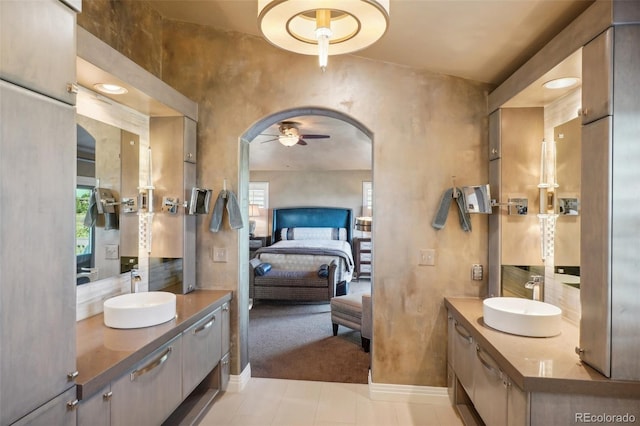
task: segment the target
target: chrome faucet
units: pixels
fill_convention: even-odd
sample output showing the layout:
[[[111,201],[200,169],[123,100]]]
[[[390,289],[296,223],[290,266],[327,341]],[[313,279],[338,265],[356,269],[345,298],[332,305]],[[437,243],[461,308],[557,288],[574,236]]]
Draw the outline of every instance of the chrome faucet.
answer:
[[[131,273],[130,281],[131,285],[131,293],[136,293],[138,290],[138,283],[141,282],[141,276],[139,272],[139,270],[134,268],[135,269],[131,269],[130,273]]]
[[[531,280],[525,283],[525,288],[533,290],[533,295],[532,299],[538,301],[543,301],[544,297],[544,283],[542,275],[531,275]]]

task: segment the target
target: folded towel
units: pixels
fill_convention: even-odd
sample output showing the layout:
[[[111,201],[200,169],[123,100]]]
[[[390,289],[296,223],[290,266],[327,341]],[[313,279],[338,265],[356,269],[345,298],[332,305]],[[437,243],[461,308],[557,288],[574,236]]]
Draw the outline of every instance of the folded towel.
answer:
[[[238,229],[243,227],[243,222],[241,213],[237,198],[233,191],[227,191],[226,204],[227,211],[229,215],[229,221],[231,229]]]
[[[268,263],[260,263],[254,270],[255,274],[259,276],[262,276],[269,272],[272,268],[272,265]]]
[[[463,193],[459,188],[453,187],[444,191],[441,200],[440,205],[432,222],[432,226],[436,229],[440,230],[444,227],[454,194],[458,195],[455,198],[458,209],[459,221],[462,229],[466,232],[471,232],[471,225],[469,213],[466,204],[466,198]]]
[[[224,212],[225,204],[228,215],[230,227],[233,229],[238,229],[243,227],[243,221],[236,195],[231,191],[222,189],[219,193],[214,206],[209,228],[211,232],[218,232],[221,226]]]
[[[218,232],[221,226],[224,209],[225,199],[225,191],[220,191],[214,205],[212,216],[210,222],[209,228],[211,232]]]
[[[465,232],[471,232],[472,229],[470,219],[470,215],[467,207],[466,198],[463,191],[457,188],[454,189],[458,192],[458,196],[456,200],[458,206],[458,210],[459,220],[461,227]]]
[[[328,277],[329,273],[329,265],[325,264],[322,264],[319,269],[318,272],[318,276],[322,278],[324,278]]]
[[[90,228],[94,226],[97,218],[98,212],[97,203],[95,193],[96,192],[92,190],[89,198],[88,209],[85,216],[84,221],[84,227]]]

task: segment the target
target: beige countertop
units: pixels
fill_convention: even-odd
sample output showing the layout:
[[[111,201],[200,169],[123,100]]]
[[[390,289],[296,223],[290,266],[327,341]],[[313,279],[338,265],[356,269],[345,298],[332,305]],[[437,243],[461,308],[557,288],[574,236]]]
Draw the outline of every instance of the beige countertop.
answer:
[[[640,382],[610,380],[581,361],[575,352],[575,348],[579,343],[579,331],[578,327],[563,319],[561,334],[557,336],[544,338],[526,337],[509,334],[491,328],[484,324],[482,299],[474,298],[445,298],[445,305],[459,322],[470,332],[481,347],[492,356],[502,369],[518,387],[528,392],[565,393],[626,398],[640,398]]]
[[[103,315],[99,314],[77,322],[76,349],[78,376],[76,380],[78,399],[86,399],[132,368],[139,361],[195,323],[207,314],[231,299],[232,293],[228,291],[216,290],[198,290],[184,295],[177,295],[176,310],[178,318],[156,326],[137,329],[115,329],[104,326]]]

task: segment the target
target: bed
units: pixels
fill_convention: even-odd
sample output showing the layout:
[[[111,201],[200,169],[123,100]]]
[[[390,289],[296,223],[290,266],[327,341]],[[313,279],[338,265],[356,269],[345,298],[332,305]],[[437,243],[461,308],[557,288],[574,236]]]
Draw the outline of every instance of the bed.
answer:
[[[353,224],[353,214],[351,209],[330,207],[296,207],[274,209],[272,217],[271,245],[257,250],[255,258],[251,260],[250,283],[250,293],[254,300],[265,299],[273,299],[303,301],[328,301],[336,295],[346,294],[354,269],[351,245]],[[326,274],[319,273],[321,268],[327,268]]]

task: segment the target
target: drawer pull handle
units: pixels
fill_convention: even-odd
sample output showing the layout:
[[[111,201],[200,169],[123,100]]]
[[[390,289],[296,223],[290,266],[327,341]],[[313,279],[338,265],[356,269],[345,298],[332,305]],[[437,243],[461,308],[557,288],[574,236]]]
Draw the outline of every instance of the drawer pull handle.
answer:
[[[482,350],[479,346],[476,346],[476,353],[477,357],[483,366],[494,375],[499,379],[502,379],[502,375],[501,371],[492,366],[492,365],[483,358],[481,354]]]
[[[466,340],[469,342],[467,343],[472,343],[473,340],[471,335],[461,326],[460,326],[458,322],[456,321],[454,325],[454,327],[457,333]]]
[[[141,376],[149,372],[166,362],[169,356],[172,351],[172,347],[168,347],[163,354],[162,354],[157,358],[145,366],[131,373],[130,378],[131,381],[135,381],[136,378]]]
[[[67,374],[67,377],[68,381],[71,381],[78,377],[79,373],[77,370],[72,372],[71,372]]]
[[[106,401],[110,400],[113,394],[112,391],[109,391],[103,394],[103,399]]]
[[[204,324],[201,326],[194,329],[193,333],[194,335],[199,333],[211,327],[215,321],[216,319],[214,315],[211,320],[205,324]]]
[[[229,305],[227,304],[225,304],[222,309],[225,312],[229,311]]]
[[[79,403],[79,401],[80,400],[76,399],[75,400],[67,402],[67,409],[70,411],[74,411],[77,407]]]

